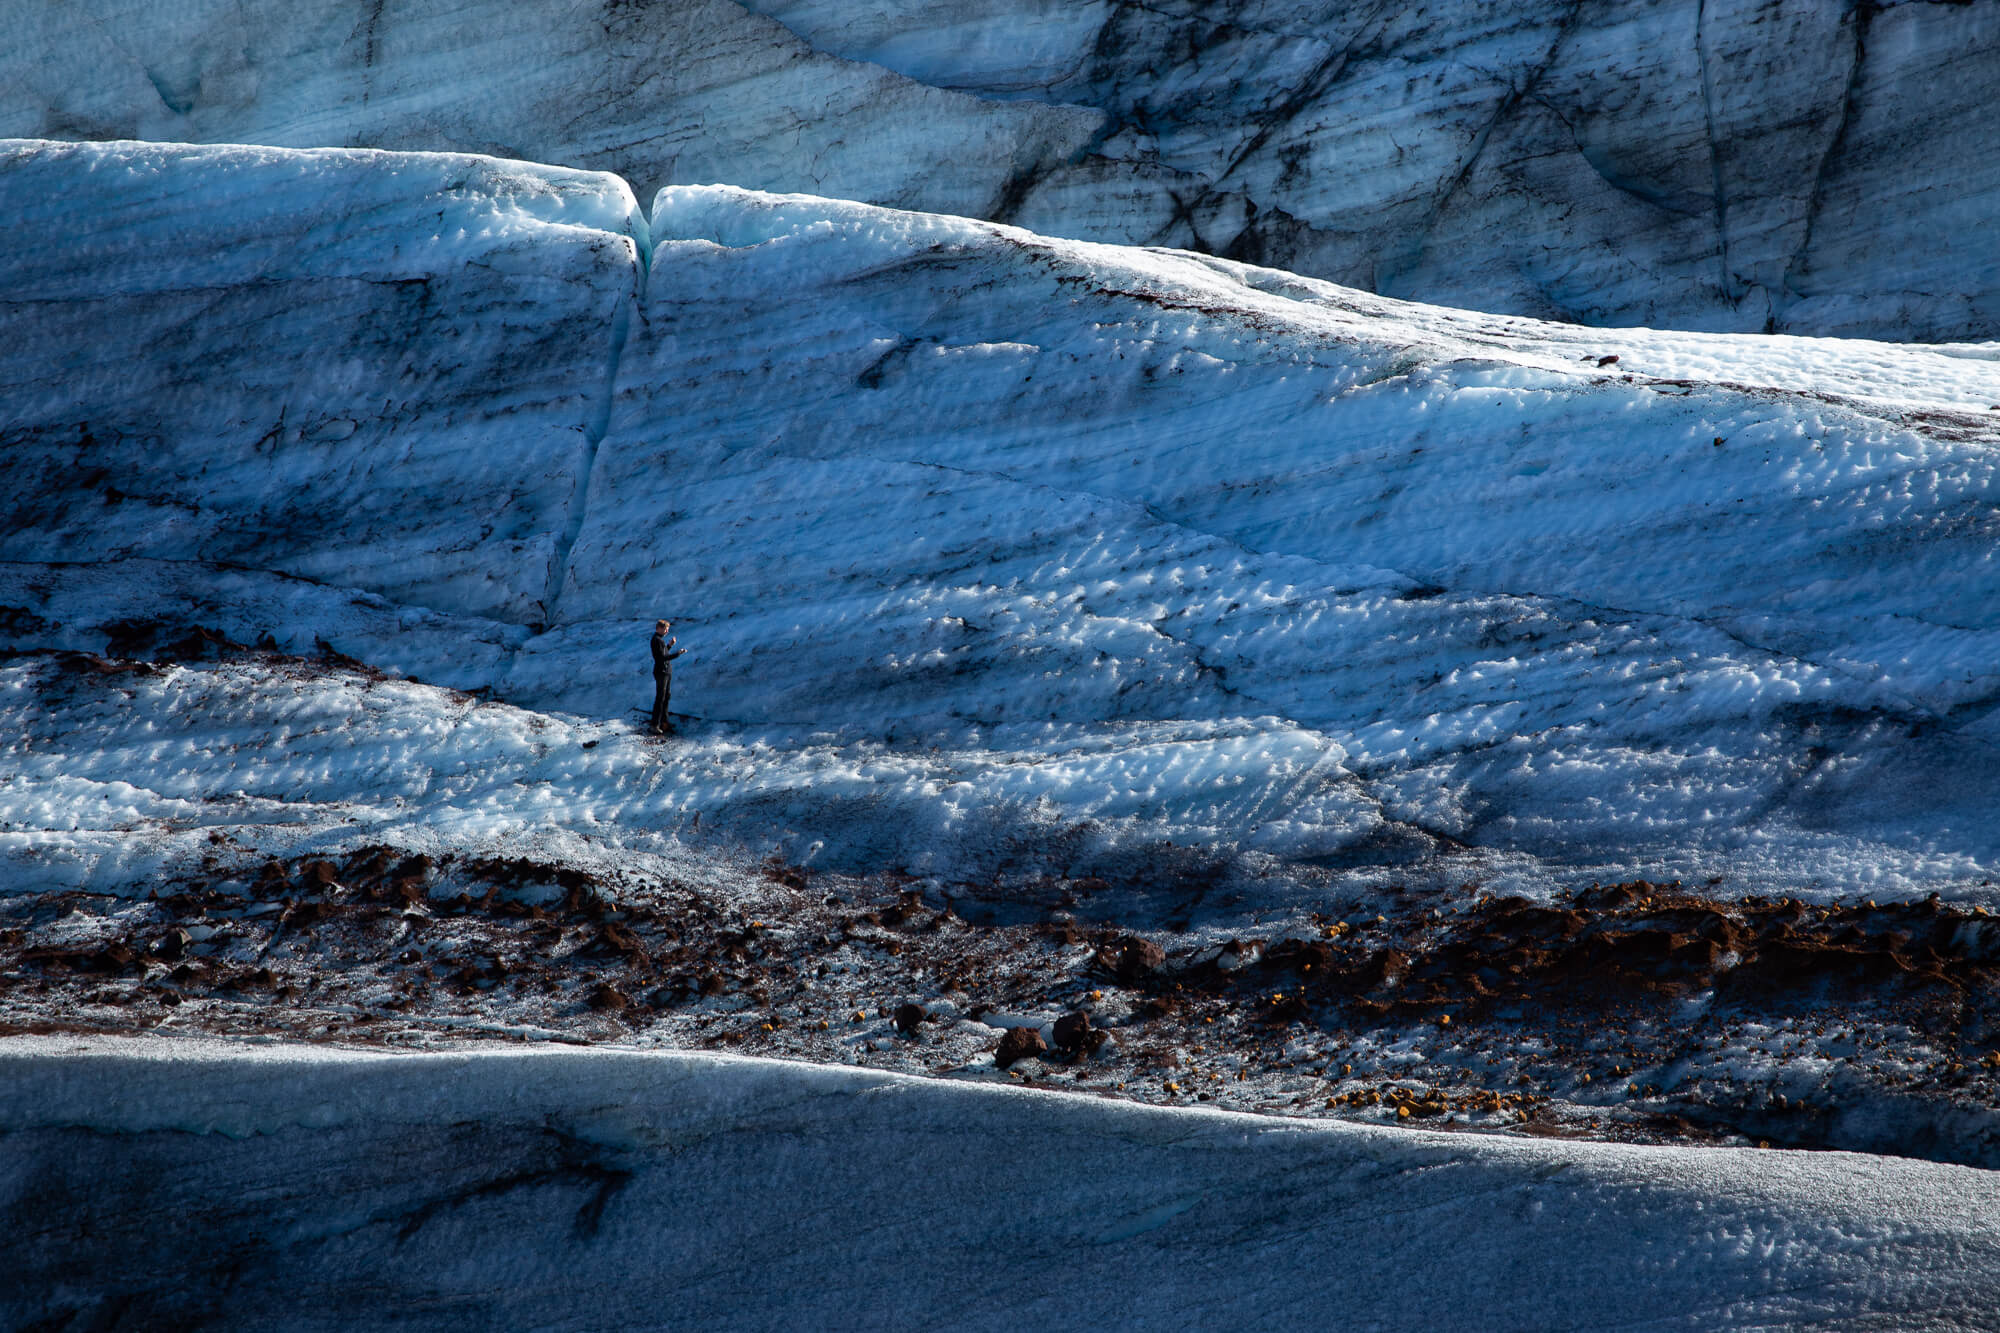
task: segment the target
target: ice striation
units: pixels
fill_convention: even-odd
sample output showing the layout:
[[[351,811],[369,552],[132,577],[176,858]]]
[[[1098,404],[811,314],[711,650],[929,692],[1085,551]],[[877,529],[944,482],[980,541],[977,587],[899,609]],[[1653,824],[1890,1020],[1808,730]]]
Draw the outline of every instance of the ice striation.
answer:
[[[453,155],[0,144],[13,231],[0,310],[11,350],[0,380],[9,486],[2,519],[10,555],[70,563],[154,555],[267,567],[518,621],[539,618],[604,417],[613,356],[639,283],[645,219],[623,181],[601,175]],[[100,503],[77,507],[58,498],[88,492]]]
[[[1988,1171],[1844,1154],[1640,1148],[1410,1132],[1160,1108],[727,1057],[598,1051],[372,1055],[323,1049],[13,1038],[0,1045],[0,1213],[9,1223],[10,1282],[0,1296],[0,1318],[141,1326],[332,1328],[380,1322],[384,1308],[420,1312],[424,1326],[701,1327],[1105,1327],[1188,1319],[1202,1324],[1691,1328],[1979,1326],[1995,1304],[1995,1187]]]
[[[276,851],[376,841],[548,847],[608,859],[711,838],[844,870],[885,868],[1017,890],[1049,874],[1146,883],[1176,867],[1255,904],[1344,872],[1537,888],[1607,875],[1724,876],[1743,888],[1983,895],[1993,873],[2000,606],[1992,597],[2000,369],[1991,348],[1584,329],[1419,306],[1206,256],[1063,241],[975,221],[720,187],[670,187],[644,219],[617,178],[459,156],[19,142],[7,148],[0,195],[17,228],[0,291],[9,478],[0,549],[7,663],[0,842],[21,885],[140,886],[216,832]],[[48,651],[145,646],[194,624],[294,655],[330,649],[423,684],[251,659],[83,679]],[[683,737],[661,747],[631,733],[648,695],[643,639],[660,614],[681,633]]]
[[[2000,335],[2000,172],[1985,114],[2000,74],[2000,0],[1799,5],[1767,0],[1459,0],[1423,6],[1302,0],[946,4],[933,0],[684,0],[500,7],[415,0],[205,0],[163,7],[134,0],[30,0],[0,19],[0,134],[463,150],[615,171],[639,187],[720,182],[1013,222],[1047,234],[1204,250],[1405,298],[1583,323],[1947,340]]]

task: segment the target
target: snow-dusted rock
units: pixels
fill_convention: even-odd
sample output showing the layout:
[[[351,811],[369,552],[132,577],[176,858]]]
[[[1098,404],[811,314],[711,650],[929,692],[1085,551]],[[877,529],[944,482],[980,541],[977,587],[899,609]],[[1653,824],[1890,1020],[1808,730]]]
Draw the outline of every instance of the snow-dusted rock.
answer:
[[[141,1326],[336,1327],[380,1322],[383,1310],[421,1311],[426,1327],[563,1326],[1099,1328],[1145,1324],[1688,1328],[1975,1325],[2000,1301],[2000,1187],[1982,1170],[1844,1154],[1636,1148],[1388,1130],[1180,1110],[718,1056],[546,1051],[373,1055],[319,1049],[13,1039],[0,1046],[0,1212],[9,1236],[0,1321],[118,1318]]]
[[[67,829],[97,829],[67,879],[115,887],[123,843],[198,818],[267,836],[588,837],[635,843],[699,829],[858,869],[897,865],[962,878],[1147,869],[1167,841],[1279,868],[1397,864],[1469,846],[1484,875],[1739,874],[1766,885],[1978,892],[1995,867],[2000,605],[1992,596],[2000,369],[1988,349],[1582,329],[1418,307],[1212,258],[1051,240],[983,223],[723,188],[672,188],[656,204],[643,297],[629,204],[613,182],[455,158],[121,148],[20,148],[0,187],[50,243],[6,253],[0,291],[59,295],[5,307],[28,373],[9,392],[15,483],[1,548],[8,643],[101,649],[119,622],[160,616],[307,653],[319,639],[368,661],[577,721],[504,711],[462,727],[465,702],[435,689],[320,683],[295,702],[282,671],[176,672],[133,685],[145,708],[85,692],[48,717],[43,667],[9,669],[9,838],[28,857]],[[679,707],[708,720],[678,746],[588,751],[648,699],[643,640],[656,615],[679,622]],[[133,178],[185,186],[172,239],[130,226]],[[581,190],[562,226],[490,183],[447,190],[437,172]],[[432,278],[432,305],[396,305],[398,287],[319,274]],[[245,793],[238,807],[175,806],[214,791]],[[174,363],[133,329],[173,331]],[[368,349],[331,375],[325,348]],[[361,423],[343,440],[318,439],[323,421]],[[249,181],[261,213],[230,202]]]
[[[1586,6],[1547,0],[1331,3],[1319,0],[944,4],[936,0],[687,0],[641,5],[605,0],[555,6],[441,5],[432,0],[209,0],[166,6],[131,0],[32,0],[0,18],[0,133],[476,150],[622,172],[647,196],[658,184],[722,182],[1012,221],[1053,235],[1198,248],[1415,300],[1586,322],[1944,340],[2000,337],[2000,168],[1985,112],[2000,85],[2000,2],[1781,4],[1773,0],[1618,0]]]

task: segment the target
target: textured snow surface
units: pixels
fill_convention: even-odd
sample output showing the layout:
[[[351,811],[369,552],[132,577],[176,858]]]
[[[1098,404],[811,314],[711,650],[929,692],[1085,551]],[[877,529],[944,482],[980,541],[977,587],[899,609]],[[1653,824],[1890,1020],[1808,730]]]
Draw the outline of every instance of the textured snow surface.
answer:
[[[961,875],[1092,873],[1176,839],[1266,868],[1428,864],[1439,875],[1741,874],[1769,887],[1977,891],[2000,857],[1990,813],[2000,778],[2000,600],[1991,595],[2000,522],[2000,362],[1985,348],[1578,329],[1419,307],[1201,256],[1057,241],[983,223],[725,188],[670,188],[646,225],[615,178],[453,156],[17,143],[6,150],[0,193],[18,241],[0,258],[9,493],[0,502],[1,597],[13,646],[102,650],[115,622],[160,618],[308,654],[317,645],[536,712],[485,709],[437,688],[305,680],[257,666],[175,671],[51,709],[47,663],[6,667],[5,836],[18,852],[90,827],[141,840],[182,825],[174,793],[253,793],[247,825],[478,824],[496,837],[692,835],[696,823],[811,862]],[[661,749],[624,736],[648,696],[643,639],[658,614],[682,635],[677,705],[704,720]],[[82,785],[104,781],[138,792],[108,824]],[[443,775],[477,775],[476,803]]]
[[[425,0],[19,0],[0,16],[0,134],[487,151],[620,172],[640,186],[720,182],[1010,221],[1051,234],[1202,249],[1413,299],[1587,322],[1948,340],[2000,335],[2000,172],[1988,112],[2000,80],[2000,0],[1823,4],[1749,0],[1458,0],[1415,6],[1384,0],[1079,1],[799,0],[593,0],[529,6]]]
[[[381,1056],[291,1047],[12,1038],[0,1044],[0,1211],[9,1225],[5,1319],[116,1317],[133,1326],[348,1327],[385,1309],[422,1310],[426,1326],[699,1327],[1128,1327],[1154,1321],[1260,1326],[1673,1328],[1983,1326],[2000,1296],[2000,1191],[1987,1171],[1842,1154],[1631,1148],[1317,1125],[715,1056],[543,1051]]]

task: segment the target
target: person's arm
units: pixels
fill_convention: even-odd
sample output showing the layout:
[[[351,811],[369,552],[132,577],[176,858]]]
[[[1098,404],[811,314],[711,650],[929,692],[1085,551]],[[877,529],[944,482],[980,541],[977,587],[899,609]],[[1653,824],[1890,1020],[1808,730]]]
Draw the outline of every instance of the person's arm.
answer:
[[[668,640],[667,646],[668,650],[664,660],[670,662],[677,659],[685,654],[686,650],[675,649],[677,642],[677,637]]]

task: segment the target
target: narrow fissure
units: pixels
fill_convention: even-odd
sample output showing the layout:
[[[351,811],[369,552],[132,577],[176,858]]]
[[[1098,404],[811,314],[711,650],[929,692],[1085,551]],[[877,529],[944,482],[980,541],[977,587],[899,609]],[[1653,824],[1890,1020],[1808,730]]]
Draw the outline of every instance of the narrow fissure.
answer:
[[[581,446],[581,457],[576,470],[576,489],[557,547],[551,558],[548,579],[541,602],[544,628],[554,627],[574,548],[587,517],[599,447],[607,434],[615,402],[619,372],[635,309],[644,303],[649,285],[652,252],[651,215],[635,199],[634,246],[635,280],[631,294],[620,305],[613,318],[604,377]]]
[[[1870,26],[1877,10],[1876,0],[1855,0],[1847,19],[1851,34],[1851,60],[1836,120],[1814,170],[1811,188],[1807,196],[1800,239],[1773,295],[1773,315],[1766,332],[1778,331],[1777,301],[1782,298],[1788,302],[1803,295],[1794,283],[1807,265],[1817,219],[1822,207],[1826,179],[1845,142],[1859,96]]]
[[[1741,294],[1730,264],[1726,202],[1716,125],[1714,102],[1714,86],[1706,30],[1706,0],[1696,0],[1695,29],[1695,47],[1700,70],[1703,107],[1710,168],[1712,197],[1718,246],[1721,292],[1725,299],[1734,302]]]

